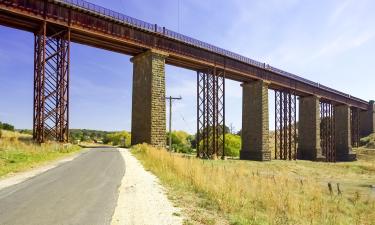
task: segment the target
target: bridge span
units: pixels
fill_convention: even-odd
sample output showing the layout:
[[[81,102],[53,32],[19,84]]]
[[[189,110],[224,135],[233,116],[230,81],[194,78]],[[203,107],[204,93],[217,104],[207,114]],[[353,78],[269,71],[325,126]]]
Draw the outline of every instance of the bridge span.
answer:
[[[223,148],[225,139],[223,128],[225,124],[225,79],[231,79],[242,82],[243,92],[243,145],[241,153],[241,159],[269,160],[273,157],[268,145],[268,88],[275,91],[275,158],[283,159],[340,160],[352,160],[355,156],[351,151],[352,145],[357,146],[361,135],[366,135],[374,131],[374,104],[274,67],[175,32],[160,26],[142,21],[81,0],[0,0],[0,24],[35,33],[34,78],[34,138],[41,143],[47,138],[52,138],[63,142],[68,141],[69,115],[69,65],[70,41],[134,56],[132,60],[133,66],[132,144],[146,142],[159,147],[165,147],[165,63],[197,71],[197,152],[198,156],[214,158],[218,156],[224,156]],[[299,100],[299,117],[297,133],[297,104]]]

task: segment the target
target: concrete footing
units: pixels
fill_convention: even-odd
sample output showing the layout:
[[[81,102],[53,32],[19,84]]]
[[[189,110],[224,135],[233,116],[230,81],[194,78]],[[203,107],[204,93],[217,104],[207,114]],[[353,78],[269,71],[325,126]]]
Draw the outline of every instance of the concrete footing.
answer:
[[[256,81],[249,83],[242,83],[243,92],[242,135],[241,134],[242,142],[242,148],[240,152],[240,159],[248,160],[267,161],[271,160],[271,153],[269,149],[269,128],[268,101],[268,84],[264,81]]]

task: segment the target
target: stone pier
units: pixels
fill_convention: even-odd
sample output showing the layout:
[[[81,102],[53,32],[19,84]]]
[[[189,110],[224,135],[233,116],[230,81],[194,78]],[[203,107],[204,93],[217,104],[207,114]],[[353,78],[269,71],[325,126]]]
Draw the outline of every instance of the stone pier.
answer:
[[[320,106],[319,97],[315,96],[310,96],[306,97],[299,97],[299,113],[298,136],[298,142],[297,159],[308,160],[324,161],[325,157],[323,156],[322,151],[320,144]]]
[[[375,108],[374,101],[370,101],[369,103],[369,107],[367,111],[362,111],[360,115],[360,136],[363,137],[367,136],[372,133],[375,133]]]
[[[352,161],[356,159],[356,155],[352,152],[351,139],[351,126],[350,111],[350,107],[347,105],[336,105],[335,108],[334,112],[335,120],[335,138],[336,160],[339,161]]]
[[[271,160],[271,153],[269,149],[269,125],[268,102],[268,83],[260,80],[249,83],[242,83],[243,90],[242,123],[242,148],[240,152],[240,159],[248,160],[267,161]]]
[[[132,58],[130,62],[133,62],[133,82],[132,105],[131,145],[142,143],[147,143],[157,147],[165,147],[166,143],[166,114],[165,91],[165,59],[168,55],[162,52],[150,50]]]

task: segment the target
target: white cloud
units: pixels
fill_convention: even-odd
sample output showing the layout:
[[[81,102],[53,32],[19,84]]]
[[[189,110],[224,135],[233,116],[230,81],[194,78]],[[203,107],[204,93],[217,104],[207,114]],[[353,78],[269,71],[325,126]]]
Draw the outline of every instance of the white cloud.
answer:
[[[349,5],[353,3],[353,1],[351,0],[348,0],[344,1],[340,1],[340,5],[339,3],[338,5],[331,15],[329,20],[329,24],[333,24],[337,22],[342,16],[349,6]]]
[[[369,41],[375,37],[375,31],[364,31],[366,32],[351,34],[345,34],[337,37],[331,41],[328,42],[321,46],[319,50],[311,57],[311,61],[312,60],[322,57],[331,57],[345,52],[350,50],[354,48],[357,48],[361,46]]]

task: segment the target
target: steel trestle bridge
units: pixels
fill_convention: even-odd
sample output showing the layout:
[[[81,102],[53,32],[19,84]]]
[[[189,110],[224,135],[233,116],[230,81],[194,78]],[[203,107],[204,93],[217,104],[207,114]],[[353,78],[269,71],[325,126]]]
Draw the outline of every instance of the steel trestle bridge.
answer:
[[[255,153],[243,147],[243,157],[258,160],[264,160],[270,157],[267,141],[268,137],[268,89],[275,90],[275,158],[284,159],[308,158],[316,159],[310,154],[323,155],[328,162],[341,158],[345,160],[350,158],[351,145],[358,146],[360,136],[363,132],[361,121],[365,121],[366,133],[375,129],[375,123],[368,127],[366,121],[373,121],[373,102],[369,102],[269,65],[170,30],[164,27],[142,21],[82,0],[0,0],[0,24],[35,33],[34,53],[34,138],[41,143],[48,136],[65,143],[69,136],[69,84],[70,42],[78,43],[133,56],[136,60],[133,71],[135,78],[151,76],[154,70],[146,72],[139,69],[155,61],[155,71],[159,71],[160,76],[156,77],[158,86],[150,87],[155,84],[139,83],[135,90],[133,85],[133,114],[143,113],[148,110],[150,122],[140,123],[135,125],[137,135],[132,135],[140,140],[163,145],[164,140],[165,124],[162,120],[165,114],[164,103],[154,99],[165,91],[164,74],[164,63],[197,71],[197,155],[204,158],[224,157],[225,133],[225,79],[232,79],[243,83],[244,100],[252,102],[243,102],[243,126],[253,126],[242,135],[243,142],[249,141],[248,145],[257,146]],[[299,107],[299,113],[303,115],[302,127],[307,128],[297,130],[297,101],[306,106],[307,110]],[[147,97],[154,108],[150,109],[134,101],[140,96]],[[143,90],[151,87],[159,90],[157,94]],[[145,127],[149,130],[146,136],[140,133]],[[303,139],[310,145],[298,146]],[[309,131],[314,132],[314,138],[310,138]],[[151,122],[158,125],[150,127]],[[252,125],[252,120],[259,124]],[[134,98],[135,92],[139,96]],[[302,151],[297,152],[300,147]]]

